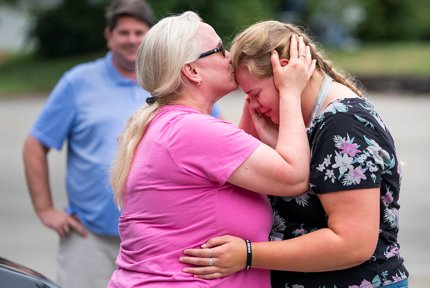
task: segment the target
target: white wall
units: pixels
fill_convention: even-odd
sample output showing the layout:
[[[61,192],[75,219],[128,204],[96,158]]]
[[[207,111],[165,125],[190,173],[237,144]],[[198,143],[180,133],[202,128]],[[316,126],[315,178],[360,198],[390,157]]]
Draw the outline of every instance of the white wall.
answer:
[[[31,50],[34,46],[31,41],[27,39],[28,30],[31,24],[31,19],[29,15],[23,10],[6,5],[0,3],[0,53],[4,53],[20,51],[27,51]]]

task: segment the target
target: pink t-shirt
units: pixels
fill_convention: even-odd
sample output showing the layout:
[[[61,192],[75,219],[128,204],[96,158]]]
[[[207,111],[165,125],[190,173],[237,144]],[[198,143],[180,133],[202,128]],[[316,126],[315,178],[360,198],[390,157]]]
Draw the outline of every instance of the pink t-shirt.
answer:
[[[109,287],[224,287],[233,288],[237,287],[260,288],[270,287],[270,272],[266,270],[254,269],[239,272],[231,276],[214,280],[198,279],[182,271],[186,265],[178,261],[184,249],[198,247],[212,237],[228,234],[255,241],[267,241],[272,223],[272,215],[271,208],[266,196],[237,187],[226,182],[228,178],[255,150],[262,143],[229,123],[198,112],[190,107],[175,105],[169,105],[162,108],[152,122],[136,151],[126,186],[123,209],[119,224],[121,243],[120,251],[116,261],[118,268],[112,276]]]

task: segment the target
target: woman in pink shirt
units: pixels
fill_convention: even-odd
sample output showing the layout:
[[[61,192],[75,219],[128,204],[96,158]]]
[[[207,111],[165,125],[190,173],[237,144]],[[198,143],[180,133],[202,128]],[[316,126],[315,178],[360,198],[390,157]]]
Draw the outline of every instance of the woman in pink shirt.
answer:
[[[185,248],[198,247],[212,236],[228,234],[252,241],[267,241],[272,223],[272,211],[266,195],[293,196],[307,191],[309,172],[309,149],[300,108],[300,94],[316,65],[310,57],[302,58],[297,57],[286,80],[297,85],[282,86],[280,105],[284,115],[279,124],[282,128],[278,138],[266,141],[277,141],[276,149],[271,148],[232,124],[212,117],[210,113],[212,105],[223,96],[237,88],[229,52],[225,50],[219,37],[211,26],[205,23],[194,12],[186,12],[180,15],[164,18],[148,32],[138,51],[137,74],[139,82],[152,96],[146,100],[149,105],[138,110],[130,120],[122,138],[118,156],[114,165],[113,182],[117,202],[122,209],[119,226],[121,245],[116,262],[118,267],[111,277],[109,287],[229,287],[270,288],[270,271],[255,269],[248,269],[227,277],[214,280],[207,280],[195,277],[182,270],[189,266],[178,261]],[[208,257],[203,261],[214,266],[216,260],[208,249]],[[296,43],[293,49],[297,55],[304,54]],[[252,254],[243,259],[244,268]],[[249,248],[244,241],[243,249]]]

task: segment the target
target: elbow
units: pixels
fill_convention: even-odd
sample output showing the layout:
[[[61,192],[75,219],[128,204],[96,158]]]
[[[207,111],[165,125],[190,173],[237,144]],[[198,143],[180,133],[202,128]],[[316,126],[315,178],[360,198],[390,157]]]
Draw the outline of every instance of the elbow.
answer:
[[[369,236],[364,238],[360,246],[362,248],[358,249],[359,252],[357,256],[357,260],[360,264],[364,262],[369,260],[374,254],[377,247],[378,242],[379,238],[379,227],[375,227],[374,229],[370,229],[367,234]]]
[[[359,265],[367,261],[373,256],[375,249],[358,249],[361,250],[356,252],[358,253],[353,253],[354,256],[353,257],[351,260],[351,267]]]
[[[284,196],[291,197],[300,195],[309,191],[309,175],[304,175],[294,174],[294,172],[292,172],[289,176],[285,175],[280,182],[283,185],[279,185],[276,189],[272,195],[280,196]]]
[[[305,187],[307,192],[309,187],[310,175],[310,167],[309,163],[310,162],[305,159],[301,159],[303,160],[289,164],[289,168],[284,171],[289,174],[289,177],[285,177],[288,179],[297,186],[302,188]]]
[[[307,191],[309,190],[310,174],[310,169],[309,162],[303,161],[300,166],[296,165],[295,169],[292,169],[290,172],[293,178],[293,180],[296,186],[300,189],[301,189],[302,193]]]
[[[304,177],[300,179],[299,180],[295,186],[297,188],[295,189],[297,194],[299,195],[309,191],[309,177]]]
[[[307,169],[300,173],[296,173],[292,172],[295,176],[293,182],[294,180],[294,185],[296,192],[297,195],[302,194],[308,191],[309,191],[309,187],[310,175],[309,169]]]
[[[350,265],[347,266],[349,267],[353,267],[361,264],[369,260],[373,255],[376,249],[377,243],[377,237],[375,241],[367,239],[367,241],[363,241],[363,243],[356,243],[353,248],[352,246],[349,250],[353,253],[350,253]]]
[[[363,248],[361,250],[360,255],[358,255],[362,258],[358,260],[362,261],[360,263],[364,262],[370,259],[374,254],[377,247],[377,243],[379,238],[379,231],[374,237],[370,237],[367,242],[363,245],[362,244]]]
[[[294,164],[289,164],[284,161],[281,161],[276,164],[270,166],[270,172],[266,173],[268,174],[271,180],[270,181],[271,184],[268,191],[267,188],[269,187],[264,187],[270,195],[288,197],[292,197],[300,195],[309,191],[310,171],[309,165],[304,163],[300,162],[300,165]]]

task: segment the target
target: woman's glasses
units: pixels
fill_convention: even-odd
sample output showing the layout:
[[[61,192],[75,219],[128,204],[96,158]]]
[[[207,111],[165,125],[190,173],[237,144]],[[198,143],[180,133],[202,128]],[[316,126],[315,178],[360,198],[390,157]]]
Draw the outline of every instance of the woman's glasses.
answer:
[[[222,41],[220,41],[219,46],[203,53],[201,54],[200,55],[198,59],[203,58],[216,53],[218,52],[222,52],[222,53],[225,58],[225,49],[223,45]]]

